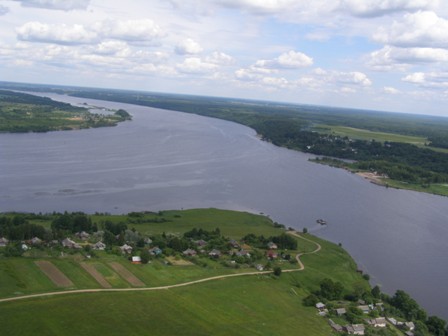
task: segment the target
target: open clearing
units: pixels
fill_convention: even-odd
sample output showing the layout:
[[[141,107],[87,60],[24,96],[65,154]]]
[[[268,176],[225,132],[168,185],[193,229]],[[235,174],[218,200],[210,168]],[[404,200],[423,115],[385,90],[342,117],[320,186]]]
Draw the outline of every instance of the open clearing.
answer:
[[[55,266],[55,265],[48,261],[36,261],[35,263],[41,270],[56,286],[61,287],[69,287],[73,286],[73,282]]]
[[[399,142],[413,144],[419,146],[423,146],[430,141],[423,137],[414,136],[410,136],[391,133],[379,132],[349,127],[341,126],[319,125],[317,129],[320,133],[320,129],[326,129],[321,133],[326,133],[330,132],[331,134],[336,135],[343,137],[346,136],[353,139],[364,140],[373,140],[381,142],[389,141],[390,142]]]
[[[122,265],[116,262],[112,262],[108,264],[124,279],[132,285],[132,286],[139,287],[145,286],[145,284],[133,274]]]
[[[112,288],[111,284],[97,271],[93,265],[82,262],[80,264],[83,269],[87,272],[104,288]]]
[[[169,256],[171,257],[166,257],[166,260],[170,262],[173,266],[189,266],[194,265],[193,263],[187,260],[183,259],[176,259],[175,257]]]

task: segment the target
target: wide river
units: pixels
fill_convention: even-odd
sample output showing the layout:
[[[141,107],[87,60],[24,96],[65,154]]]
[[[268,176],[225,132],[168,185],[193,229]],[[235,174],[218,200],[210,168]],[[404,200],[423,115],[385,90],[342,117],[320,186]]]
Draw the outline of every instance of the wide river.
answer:
[[[33,212],[71,211],[125,213],[132,211],[214,207],[263,213],[280,223],[299,229],[306,227],[316,235],[343,245],[358,263],[359,268],[371,275],[372,283],[381,285],[383,291],[393,293],[397,288],[407,291],[431,313],[448,319],[448,198],[376,186],[358,176],[345,171],[309,162],[309,155],[276,147],[258,139],[252,129],[230,122],[183,113],[130,105],[47,94],[55,99],[75,104],[85,102],[93,105],[110,108],[124,108],[134,116],[133,121],[122,123],[117,127],[38,134],[0,134],[0,212],[15,210]],[[323,228],[315,223],[318,218],[325,218],[329,224]]]

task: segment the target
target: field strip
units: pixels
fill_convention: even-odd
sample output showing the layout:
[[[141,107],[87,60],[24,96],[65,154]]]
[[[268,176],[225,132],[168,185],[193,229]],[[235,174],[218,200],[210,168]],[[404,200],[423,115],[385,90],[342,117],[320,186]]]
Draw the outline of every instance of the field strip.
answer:
[[[74,285],[72,281],[64,274],[52,263],[48,261],[35,261],[35,263],[40,269],[56,286],[61,287],[69,287]]]
[[[89,264],[82,262],[80,264],[83,269],[87,272],[104,288],[112,288],[111,284],[104,278],[102,274],[98,272],[92,264]]]
[[[97,289],[87,289],[73,290],[26,295],[22,296],[0,299],[0,303],[25,299],[36,298],[50,296],[72,294],[107,292],[117,292],[140,291],[149,291],[164,290],[181,287],[217,280],[234,277],[247,276],[270,274],[274,272],[270,271],[258,271],[252,272],[240,273],[216,276],[178,284],[155,287],[131,288],[119,288]],[[321,249],[321,245],[309,239],[303,237],[296,232],[290,232],[288,233],[298,238],[306,240],[315,244],[316,245],[316,249],[310,252],[302,253],[297,255],[296,258],[301,268],[281,270],[283,272],[292,272],[303,271],[305,267],[300,260],[300,256],[308,254],[313,254],[319,252]]]
[[[138,287],[142,287],[146,285],[127,269],[122,265],[116,262],[112,262],[108,264],[125,280],[133,286]]]

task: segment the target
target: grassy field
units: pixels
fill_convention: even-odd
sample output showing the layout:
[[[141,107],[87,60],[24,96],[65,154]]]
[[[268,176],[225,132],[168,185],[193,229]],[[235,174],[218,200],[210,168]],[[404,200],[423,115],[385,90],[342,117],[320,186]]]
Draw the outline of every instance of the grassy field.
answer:
[[[392,142],[402,142],[422,146],[429,142],[426,138],[422,137],[402,135],[398,134],[390,133],[369,131],[369,130],[341,126],[319,125],[315,127],[315,131],[316,130],[323,133],[329,133],[343,137],[347,136],[348,137],[353,139],[364,140],[374,140],[379,142],[383,142],[387,141]]]
[[[317,125],[314,129],[318,132],[325,134],[331,134],[343,137],[347,137],[352,139],[369,141],[374,140],[378,142],[399,142],[411,144],[415,145],[422,148],[427,148],[435,151],[444,153],[448,153],[448,149],[426,146],[429,142],[428,138],[416,136],[401,135],[394,133],[390,133],[374,131],[363,129],[341,126],[321,125]]]
[[[179,288],[166,289],[157,291],[75,294],[6,302],[0,302],[0,324],[4,333],[8,335],[33,335],[42,330],[45,335],[94,335],[106,333],[110,335],[229,335],[289,335],[298,333],[304,335],[329,335],[331,331],[326,321],[317,315],[315,308],[303,306],[302,299],[317,288],[320,281],[328,277],[343,283],[348,293],[359,287],[368,288],[368,283],[356,271],[356,265],[349,255],[337,245],[306,235],[323,247],[319,253],[301,256],[306,270],[292,273],[284,273],[279,277],[268,275],[245,276],[211,281]],[[61,290],[44,275],[35,264],[35,260],[49,260],[74,283],[74,289],[103,288],[80,266],[80,262],[89,263],[115,288],[129,288],[133,287],[111,268],[110,262],[118,262],[138,278],[148,287],[176,284],[226,274],[251,271],[255,269],[229,268],[211,260],[203,266],[194,265],[172,266],[158,259],[147,265],[134,265],[121,256],[98,251],[96,258],[87,259],[78,254],[65,254],[61,256],[43,258],[41,253],[38,257],[0,258],[0,297],[7,297]],[[282,230],[274,227],[272,222],[266,217],[244,213],[211,209],[181,211],[165,211],[159,214],[147,214],[147,219],[164,217],[168,222],[137,224],[138,229],[150,232],[164,232],[182,233],[194,227],[202,227],[210,230],[218,227],[226,235],[237,238],[251,232],[267,236],[280,234]],[[298,249],[290,253],[310,252],[316,249],[316,243],[298,239]],[[94,220],[107,218],[116,221],[126,221],[127,216],[97,216]],[[298,267],[285,261],[284,268]]]

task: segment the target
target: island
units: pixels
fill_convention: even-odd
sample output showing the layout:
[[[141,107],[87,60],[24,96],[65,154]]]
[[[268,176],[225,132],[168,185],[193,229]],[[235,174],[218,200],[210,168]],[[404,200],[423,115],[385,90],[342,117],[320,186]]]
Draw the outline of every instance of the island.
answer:
[[[73,213],[0,213],[0,322],[4,333],[8,335],[35,335],[37,330],[46,334],[75,335],[141,335],[145,334],[160,335],[325,335],[342,333],[364,335],[443,335],[446,329],[445,321],[435,316],[428,316],[408,294],[399,290],[392,296],[382,293],[378,286],[370,287],[368,274],[362,274],[353,260],[340,246],[318,238],[310,234],[288,229],[264,216],[249,213],[215,209],[193,209],[189,210],[134,212],[122,215]]]
[[[91,113],[88,108],[75,106],[66,103],[58,102],[46,97],[41,97],[25,93],[2,90],[0,90],[0,132],[10,132],[19,133],[28,132],[43,132],[63,130],[86,129],[84,128],[115,126],[120,122],[133,119],[127,111],[121,109],[116,111],[104,111],[105,113]]]

